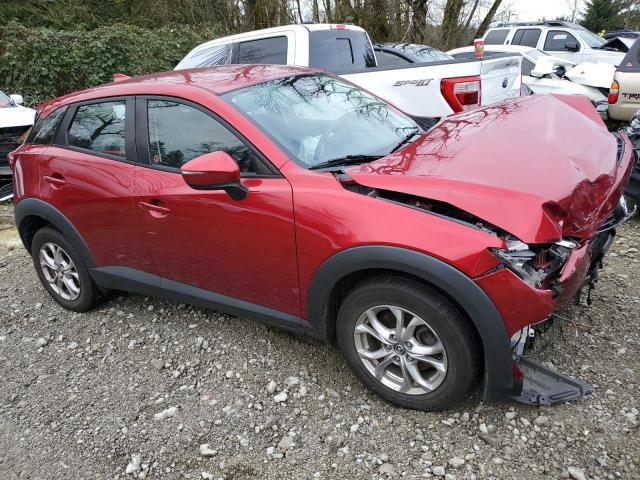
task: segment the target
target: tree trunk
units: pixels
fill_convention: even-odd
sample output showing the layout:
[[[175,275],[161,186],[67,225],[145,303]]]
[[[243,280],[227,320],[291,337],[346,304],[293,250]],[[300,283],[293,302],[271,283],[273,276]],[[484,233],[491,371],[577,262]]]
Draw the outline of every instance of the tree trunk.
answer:
[[[460,24],[459,25],[461,11],[464,6],[464,0],[447,0],[444,11],[442,27],[441,28],[441,47],[447,49],[454,44],[455,44]]]
[[[411,9],[411,14],[408,35],[408,41],[415,43],[423,43],[426,35],[426,30],[427,26],[426,21],[428,0],[411,0],[408,2]]]
[[[495,0],[491,7],[489,11],[481,23],[476,32],[474,38],[479,38],[483,36],[501,4],[503,0]]]
[[[472,8],[468,16],[463,29],[466,31],[469,27],[472,21],[474,15],[479,4],[479,0],[475,0]]]
[[[320,22],[320,18],[319,9],[318,0],[313,0],[313,5],[312,3],[313,9],[313,21],[318,23]]]

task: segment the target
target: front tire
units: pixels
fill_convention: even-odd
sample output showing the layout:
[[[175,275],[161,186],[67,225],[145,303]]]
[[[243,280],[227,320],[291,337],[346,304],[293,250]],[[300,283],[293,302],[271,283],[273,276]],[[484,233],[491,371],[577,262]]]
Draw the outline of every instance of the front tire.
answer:
[[[44,287],[54,300],[66,309],[78,312],[84,312],[95,306],[99,299],[99,292],[80,257],[66,237],[56,229],[45,227],[36,232],[32,242],[31,253],[35,268],[39,278]]]
[[[475,333],[465,317],[441,294],[414,280],[398,277],[378,277],[360,284],[345,298],[338,312],[337,325],[338,344],[349,366],[357,377],[372,391],[387,401],[398,406],[421,410],[440,410],[450,408],[462,400],[474,385],[480,371],[481,353]]]

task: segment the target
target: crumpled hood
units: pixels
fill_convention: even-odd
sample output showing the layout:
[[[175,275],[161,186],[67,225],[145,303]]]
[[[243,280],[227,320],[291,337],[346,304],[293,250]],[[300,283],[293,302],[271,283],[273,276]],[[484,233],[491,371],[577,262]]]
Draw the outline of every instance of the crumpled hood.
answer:
[[[356,182],[367,187],[403,193],[450,204],[506,231],[528,243],[550,243],[567,236],[590,238],[612,212],[630,173],[631,147],[625,136],[626,153],[618,161],[618,140],[607,131],[598,114],[588,100],[580,96],[533,95],[448,117],[413,143],[391,155],[370,163],[348,168],[344,171]]]
[[[616,68],[615,66],[604,62],[583,62],[567,70],[564,76],[573,82],[584,85],[599,88],[609,89],[613,80]]]
[[[4,107],[0,108],[0,128],[23,126],[32,125],[34,121],[35,114],[35,110],[20,106],[13,106],[9,107]]]

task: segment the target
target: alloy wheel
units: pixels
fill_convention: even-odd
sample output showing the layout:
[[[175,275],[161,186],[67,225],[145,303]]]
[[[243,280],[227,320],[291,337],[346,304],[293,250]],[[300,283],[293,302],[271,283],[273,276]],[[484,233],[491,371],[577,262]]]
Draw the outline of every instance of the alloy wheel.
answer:
[[[78,272],[73,262],[68,254],[63,248],[56,244],[51,242],[46,242],[40,247],[39,254],[39,261],[45,278],[52,290],[63,299],[72,301],[77,299],[80,295],[80,280]]]
[[[359,318],[355,325],[354,334],[355,345],[359,358],[370,373],[385,386],[401,393],[412,395],[421,395],[435,390],[444,380],[447,370],[447,358],[444,346],[435,332],[426,321],[417,315],[401,307],[390,305],[381,305],[367,309]]]

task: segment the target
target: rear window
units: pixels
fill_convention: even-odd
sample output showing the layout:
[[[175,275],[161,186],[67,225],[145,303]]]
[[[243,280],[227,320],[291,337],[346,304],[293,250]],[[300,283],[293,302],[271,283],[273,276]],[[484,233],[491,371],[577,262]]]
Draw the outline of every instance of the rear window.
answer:
[[[376,62],[373,50],[368,36],[365,32],[353,30],[339,30],[310,31],[309,66],[339,72],[345,72],[375,67]]]
[[[511,43],[514,45],[520,45],[525,46],[536,47],[541,33],[541,29],[520,29],[516,31],[516,32]]]
[[[495,44],[497,45],[504,44],[505,41],[509,32],[509,29],[501,29],[497,30],[493,30],[489,31],[489,32],[485,38],[485,44]]]
[[[376,55],[379,66],[389,66],[406,65],[412,63],[407,60],[395,54],[387,52],[381,51],[376,51]]]
[[[238,63],[243,64],[276,64],[287,65],[287,36],[279,36],[243,42],[239,43],[238,50]]]
[[[640,42],[635,42],[623,59],[618,67],[618,71],[625,72],[640,72]]]

